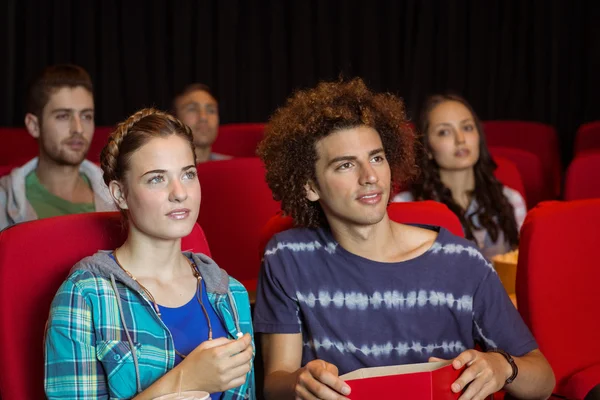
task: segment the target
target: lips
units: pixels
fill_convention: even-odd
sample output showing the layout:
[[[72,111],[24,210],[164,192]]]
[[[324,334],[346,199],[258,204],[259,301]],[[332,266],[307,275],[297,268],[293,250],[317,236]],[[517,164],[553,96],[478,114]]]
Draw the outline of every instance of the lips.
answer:
[[[166,214],[166,216],[172,219],[179,220],[186,219],[189,215],[191,210],[187,209],[176,209]]]
[[[88,143],[83,139],[70,139],[66,141],[65,144],[69,147],[76,150],[83,149],[86,147],[86,143]]]
[[[382,193],[383,192],[380,191],[376,192],[370,192],[357,196],[357,200],[362,203],[367,204],[376,204],[380,202],[382,198]]]
[[[470,155],[470,150],[466,148],[462,148],[457,150],[454,152],[455,157],[466,157]]]

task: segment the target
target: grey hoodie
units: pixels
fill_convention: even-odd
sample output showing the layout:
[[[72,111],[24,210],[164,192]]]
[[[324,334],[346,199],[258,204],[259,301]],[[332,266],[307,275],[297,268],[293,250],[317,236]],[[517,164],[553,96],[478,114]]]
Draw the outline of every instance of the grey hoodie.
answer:
[[[9,175],[0,178],[0,230],[17,223],[38,219],[37,214],[27,199],[26,194],[25,183],[27,175],[36,169],[38,161],[37,156],[21,167],[13,169]],[[90,181],[92,189],[94,193],[94,203],[96,211],[115,211],[116,207],[110,196],[108,189],[104,183],[101,169],[85,159],[80,166],[80,170]]]

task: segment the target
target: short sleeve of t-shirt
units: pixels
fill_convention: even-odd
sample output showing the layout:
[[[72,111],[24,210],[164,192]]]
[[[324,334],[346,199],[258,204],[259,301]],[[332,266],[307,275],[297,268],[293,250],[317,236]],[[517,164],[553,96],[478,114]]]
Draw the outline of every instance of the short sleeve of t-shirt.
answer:
[[[509,298],[497,274],[490,269],[481,281],[474,295],[473,333],[475,340],[486,350],[493,348],[500,348],[515,356],[521,356],[537,348],[537,344],[532,335]]]
[[[258,283],[256,295],[256,305],[253,320],[255,330],[267,333],[301,333],[301,321],[299,317],[299,306],[293,292],[293,288],[289,286],[289,281],[279,278],[286,275],[284,269],[292,267],[281,260],[281,253],[276,254],[276,250],[278,245],[276,236],[268,243],[263,261]]]

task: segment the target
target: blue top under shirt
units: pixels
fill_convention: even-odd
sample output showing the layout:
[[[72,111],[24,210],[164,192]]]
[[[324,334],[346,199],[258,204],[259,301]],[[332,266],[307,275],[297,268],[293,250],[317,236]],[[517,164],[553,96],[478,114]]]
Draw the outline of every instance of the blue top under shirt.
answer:
[[[177,351],[185,355],[189,354],[200,344],[208,339],[208,326],[205,315],[196,297],[195,293],[191,300],[184,305],[176,308],[166,307],[158,304],[162,320],[172,335],[175,347]],[[209,300],[204,280],[201,280],[202,294],[202,301],[207,312],[210,320],[213,332],[213,339],[229,336],[227,332]],[[216,400],[221,399],[222,392],[211,393],[211,400]],[[175,361],[174,366],[177,366],[183,359],[175,352]],[[114,260],[114,255],[110,255]]]
[[[158,305],[161,314],[161,318],[171,333],[173,338],[175,347],[177,351],[185,355],[189,354],[199,345],[208,339],[208,325],[203,311],[195,295],[187,304],[177,308],[172,308]],[[202,280],[202,301],[207,312],[212,326],[213,334],[213,339],[223,337],[227,337],[228,335],[221,321],[215,312],[208,298],[204,280]],[[211,399],[216,400],[221,398],[221,392],[217,393],[211,393]],[[176,352],[174,366],[178,365],[182,359]]]

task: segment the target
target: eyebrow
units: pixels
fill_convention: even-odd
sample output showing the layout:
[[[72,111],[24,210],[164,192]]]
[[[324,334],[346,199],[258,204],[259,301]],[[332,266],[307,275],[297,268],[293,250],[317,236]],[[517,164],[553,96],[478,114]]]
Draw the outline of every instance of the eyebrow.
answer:
[[[72,113],[76,111],[78,111],[72,108],[59,108],[51,111],[52,114],[64,112]],[[80,112],[92,112],[95,110],[92,108],[87,108],[79,111]]]
[[[199,106],[212,107],[216,107],[219,105],[215,102],[210,101],[208,102],[203,103],[193,100],[186,102],[181,105],[180,108],[184,108],[189,106],[192,105]]]
[[[331,160],[328,164],[329,167],[333,164],[343,161],[353,161],[357,159],[357,157],[355,156],[339,156],[341,157],[336,157]],[[372,150],[368,153],[370,158],[371,157],[377,154],[384,152],[384,151],[383,147],[380,148]]]
[[[155,169],[157,170],[152,170],[148,171],[141,175],[141,177],[144,177],[146,175],[156,173],[166,173],[167,171],[168,170],[160,169]],[[182,168],[181,171],[186,171],[192,168],[195,168],[196,166],[192,164],[193,165],[189,165]]]
[[[442,122],[434,126],[433,128],[436,128],[440,126],[452,126],[452,124],[446,122]],[[467,118],[458,122],[461,123],[461,124],[467,122],[474,122],[473,118]]]

